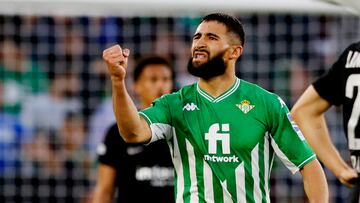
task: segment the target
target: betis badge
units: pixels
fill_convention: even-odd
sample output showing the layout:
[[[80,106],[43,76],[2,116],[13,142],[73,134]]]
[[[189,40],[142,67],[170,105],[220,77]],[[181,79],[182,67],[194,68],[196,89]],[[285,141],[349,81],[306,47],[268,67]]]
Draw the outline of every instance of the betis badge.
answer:
[[[255,107],[255,105],[251,105],[249,101],[248,100],[244,100],[239,103],[241,104],[236,104],[236,105],[242,112],[246,114],[247,113]]]

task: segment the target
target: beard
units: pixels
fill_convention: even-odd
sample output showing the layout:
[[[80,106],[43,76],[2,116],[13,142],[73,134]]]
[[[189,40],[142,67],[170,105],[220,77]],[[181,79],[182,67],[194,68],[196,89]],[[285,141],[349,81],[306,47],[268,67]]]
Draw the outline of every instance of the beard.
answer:
[[[223,56],[225,52],[222,52],[206,62],[202,64],[198,65],[194,65],[194,64],[192,60],[194,59],[192,57],[188,62],[187,68],[189,73],[194,76],[199,77],[205,80],[208,80],[214,77],[219,76],[224,74],[226,70],[226,65],[224,59],[223,61]]]

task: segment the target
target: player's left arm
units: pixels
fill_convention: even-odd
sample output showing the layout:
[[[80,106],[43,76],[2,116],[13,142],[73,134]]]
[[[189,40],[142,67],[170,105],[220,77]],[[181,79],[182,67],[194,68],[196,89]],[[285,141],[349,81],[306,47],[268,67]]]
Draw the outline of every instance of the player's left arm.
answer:
[[[285,103],[281,99],[280,97],[277,97],[277,101],[273,101],[271,108],[273,108],[272,115],[270,122],[272,127],[271,130],[271,143],[274,150],[280,159],[289,169],[293,173],[300,171],[303,177],[304,187],[307,196],[311,202],[328,202],[328,187],[323,170],[310,147],[296,124],[293,120]]]
[[[310,202],[318,203],[327,202],[329,201],[329,196],[327,182],[325,176],[325,175],[321,166],[317,159],[314,159],[314,160],[306,164],[300,171],[301,174],[303,178],[304,189]]]
[[[348,186],[352,186],[350,182],[353,179],[357,177],[356,171],[351,168],[343,159],[338,151],[335,147],[331,140],[325,118],[325,113],[329,108],[332,105],[320,96],[311,84],[296,103],[292,109],[291,112],[294,118],[294,119],[301,129],[306,139],[321,161],[329,168],[342,183]]]

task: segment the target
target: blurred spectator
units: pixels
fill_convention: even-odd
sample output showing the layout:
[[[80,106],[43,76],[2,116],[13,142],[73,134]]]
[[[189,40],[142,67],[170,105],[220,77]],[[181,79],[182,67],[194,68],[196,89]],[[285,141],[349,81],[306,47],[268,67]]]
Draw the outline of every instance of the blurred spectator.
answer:
[[[102,19],[102,25],[100,30],[99,41],[101,47],[99,48],[102,49],[109,46],[111,44],[113,44],[117,42],[122,41],[121,39],[123,30],[123,28],[121,25],[121,20],[120,18],[112,17],[106,17]]]
[[[61,167],[60,168],[61,161],[57,155],[57,151],[59,148],[59,141],[58,137],[57,132],[51,129],[39,129],[34,130],[33,138],[31,141],[24,144],[24,161],[22,166],[25,168],[20,172],[28,177],[32,177],[32,176],[41,178],[42,177],[54,176],[60,173]]]
[[[70,162],[73,164],[80,164],[82,168],[88,169],[90,165],[90,161],[85,149],[85,143],[84,143],[86,136],[86,132],[84,120],[82,115],[78,113],[74,112],[68,112],[62,126],[59,131],[59,138],[62,144],[61,157],[65,158],[66,162]]]
[[[111,94],[110,95],[111,90],[110,81],[108,80],[107,71],[106,73],[107,67],[101,59],[97,59],[91,63],[91,80],[89,80],[89,87],[93,90],[88,102],[95,109],[89,119],[89,136],[88,143],[90,148],[90,152],[93,157],[95,156],[95,149],[99,143],[100,144],[104,137],[98,135],[104,135],[110,126],[115,122],[115,118],[113,112]]]
[[[278,60],[275,66],[276,71],[274,72],[276,80],[274,80],[274,92],[278,94],[285,102],[285,103],[291,107],[300,96],[307,87],[311,80],[310,74],[306,67],[298,60],[295,59],[291,60],[285,59],[281,59],[283,60]]]
[[[59,132],[61,143],[62,141],[62,147],[59,155],[60,155],[63,165],[63,175],[60,177],[65,177],[66,191],[66,203],[71,202],[84,202],[88,199],[89,195],[90,187],[90,168],[91,164],[89,156],[86,151],[84,146],[85,146],[84,140],[85,140],[86,133],[84,120],[81,114],[71,112],[67,114],[67,115],[64,123]],[[59,184],[63,184],[60,181]]]
[[[96,154],[96,147],[102,142],[107,130],[109,129],[111,125],[113,125],[116,120],[113,111],[112,103],[112,99],[111,97],[107,97],[107,98],[103,100],[103,102],[99,105],[98,106],[91,117],[89,123],[89,137],[88,141],[90,153],[93,158],[95,158]]]
[[[190,53],[188,50],[190,49],[189,44],[191,44],[187,42],[181,37],[181,33],[175,32],[162,32],[158,33],[159,37],[155,43],[155,52],[164,55],[168,55],[172,59],[176,72],[176,78],[175,82],[176,87],[181,87],[197,82],[197,78],[188,73],[186,66],[187,67],[188,58],[190,57]]]
[[[16,168],[16,163],[18,159],[20,151],[21,142],[25,133],[25,131],[17,116],[4,112],[3,106],[4,102],[4,88],[2,83],[0,81],[0,176],[6,176],[7,171],[12,171]]]
[[[55,47],[54,51],[55,57],[61,58],[64,60],[70,59],[74,62],[79,64],[83,62],[81,58],[85,52],[84,34],[84,30],[81,23],[80,18],[74,18],[63,16],[57,16],[49,19],[53,25],[52,29],[53,33],[51,33],[55,39],[54,43]],[[61,68],[67,66],[68,68],[72,64],[61,64],[59,67]],[[80,66],[76,66],[79,70],[83,67]],[[68,61],[62,61],[65,62],[70,62]]]
[[[56,138],[56,132],[48,129],[37,129],[34,133],[32,140],[23,145],[24,149],[21,157],[21,161],[19,167],[14,173],[15,176],[10,176],[13,180],[14,189],[11,190],[11,185],[4,185],[4,189],[1,194],[4,195],[3,202],[37,202],[41,203],[50,202],[58,202],[60,196],[58,194],[57,190],[62,187],[62,183],[57,180],[61,172],[61,161],[56,154],[57,146],[51,144],[50,140],[54,141]]]
[[[20,45],[9,39],[5,39],[0,45],[0,79],[4,84],[4,111],[9,113],[16,114],[20,112],[21,108],[21,104],[28,96],[36,94],[40,92],[45,92],[48,87],[48,79],[46,74],[34,63],[27,58],[24,52],[21,48]]]
[[[89,184],[90,161],[89,157],[84,149],[84,139],[86,134],[82,117],[80,114],[71,112],[66,114],[65,120],[58,131],[47,129],[37,129],[31,143],[25,145],[25,154],[26,159],[23,160],[20,173],[18,173],[15,183],[16,184],[15,199],[19,202],[39,202],[54,203],[58,202],[77,203],[86,202],[88,198],[90,183]],[[31,183],[31,187],[27,186]]]
[[[59,129],[63,122],[67,111],[80,111],[81,107],[80,101],[75,97],[79,90],[79,78],[74,73],[70,72],[64,72],[62,73],[57,73],[51,74],[51,79],[50,92],[35,95],[29,98],[24,105],[23,110],[21,114],[21,119],[25,126],[30,129],[33,130],[37,128],[54,129]]]

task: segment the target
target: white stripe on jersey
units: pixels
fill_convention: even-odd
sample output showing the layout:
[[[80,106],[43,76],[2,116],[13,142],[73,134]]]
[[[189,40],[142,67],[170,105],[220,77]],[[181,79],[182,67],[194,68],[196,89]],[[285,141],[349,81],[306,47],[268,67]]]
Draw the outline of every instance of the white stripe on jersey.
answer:
[[[228,191],[227,188],[227,183],[225,179],[223,182],[221,182],[223,193],[223,202],[226,203],[233,203],[231,195]]]
[[[150,125],[150,127],[152,135],[151,139],[149,143],[151,143],[161,139],[165,139],[167,140],[171,139],[171,138],[175,132],[174,127],[168,124],[158,123],[154,123]]]
[[[296,167],[301,168],[302,168],[307,161],[315,157],[316,155],[317,154],[313,154],[313,155],[305,160],[300,164]]]
[[[206,161],[204,159],[203,163],[203,167],[204,187],[204,191],[205,201],[208,203],[214,203],[214,199],[213,182],[213,178],[212,171],[210,167]]]
[[[235,170],[236,185],[237,201],[239,203],[246,202],[246,197],[245,180],[245,175],[244,166],[244,162],[242,162]]]
[[[272,147],[277,155],[286,167],[294,174],[299,170],[299,168],[291,162],[281,150],[278,146],[277,144],[271,135],[270,133],[269,135],[271,139],[271,143]]]
[[[266,202],[270,202],[269,185],[268,186],[270,173],[269,166],[269,148],[270,148],[268,139],[269,139],[268,133],[267,132],[264,138],[264,176],[265,186]]]
[[[214,99],[205,93],[201,90],[198,83],[197,84],[197,89],[198,93],[204,97],[208,100],[212,102]]]
[[[186,143],[186,147],[188,156],[189,166],[190,179],[191,183],[190,190],[190,202],[193,203],[193,202],[196,203],[198,202],[198,189],[197,185],[196,166],[196,162],[195,157],[194,150],[190,142],[186,139],[185,138]]]
[[[152,122],[148,116],[142,112],[138,112],[138,114],[139,114],[145,118],[149,124],[152,124]]]
[[[232,93],[236,91],[240,84],[240,79],[238,78],[236,78],[236,80],[233,86],[222,95],[219,97],[214,99],[214,98],[209,95],[199,87],[199,85],[197,82],[197,90],[199,94],[203,96],[203,97],[211,102],[215,102],[213,103],[219,102],[224,99],[231,95]]]
[[[177,190],[176,197],[176,203],[182,203],[184,202],[183,198],[184,186],[184,181],[183,166],[179,149],[179,147],[176,134],[174,128],[173,133],[174,149],[173,158],[174,156],[173,161],[174,167],[177,177],[177,182],[176,186]]]
[[[236,81],[233,87],[229,90],[223,95],[215,99],[213,102],[219,102],[224,99],[231,95],[232,93],[236,91],[239,86],[240,82],[240,79],[236,78]]]
[[[252,151],[251,154],[252,176],[254,181],[253,190],[254,199],[255,203],[261,203],[262,199],[262,196],[260,186],[259,169],[259,145],[258,143]]]

